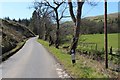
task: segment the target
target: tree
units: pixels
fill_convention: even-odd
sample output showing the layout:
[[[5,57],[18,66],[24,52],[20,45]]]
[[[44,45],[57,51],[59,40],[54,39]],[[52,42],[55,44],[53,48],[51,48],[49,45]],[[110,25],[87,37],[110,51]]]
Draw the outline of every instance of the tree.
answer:
[[[21,19],[19,18],[18,22],[26,26],[29,26],[30,20],[26,18],[27,19]]]
[[[19,18],[18,22],[21,23],[21,19]]]
[[[38,18],[38,14],[36,10],[35,9],[32,15],[32,18],[29,26],[34,33],[37,34],[38,34],[38,29],[39,25]]]
[[[10,20],[10,18],[8,17],[6,17],[3,19]]]
[[[39,2],[35,1],[34,4],[35,12],[36,10],[37,14],[35,22],[38,28],[37,31],[38,29],[39,38],[42,39],[46,40],[48,36],[49,33],[48,30],[49,32],[48,28],[48,26],[49,28],[52,22],[51,17],[49,15],[53,12],[49,9],[50,7],[49,6],[45,6],[45,3],[43,1]]]
[[[60,30],[59,32],[59,27],[60,21],[63,17],[63,14],[66,8],[66,6],[64,10],[63,8],[63,10],[60,18],[59,15],[58,11],[59,7],[66,1],[62,0],[61,2],[59,1],[53,0],[53,3],[56,5],[54,6],[50,4],[51,3],[46,0],[43,0],[46,2],[46,6],[48,6],[54,10],[55,14],[55,17],[54,15],[57,25],[56,36],[55,47],[58,48],[59,48],[59,42],[60,44],[59,36]]]
[[[13,19],[14,22],[17,22],[17,20]]]
[[[46,17],[46,19],[44,19],[44,24],[45,32],[44,39],[45,41],[48,40],[49,35],[50,37],[50,33],[52,30],[52,23],[53,25],[52,21],[50,17]],[[47,16],[48,16],[48,15],[47,14]]]
[[[75,15],[73,11],[73,7],[72,2],[71,0],[68,0],[69,10],[72,20],[73,21],[75,25],[74,32],[73,40],[71,46],[70,53],[73,49],[74,53],[75,51],[76,50],[79,37],[80,30],[81,18],[82,11],[82,7],[84,3],[84,0],[77,0],[77,14],[75,18]]]

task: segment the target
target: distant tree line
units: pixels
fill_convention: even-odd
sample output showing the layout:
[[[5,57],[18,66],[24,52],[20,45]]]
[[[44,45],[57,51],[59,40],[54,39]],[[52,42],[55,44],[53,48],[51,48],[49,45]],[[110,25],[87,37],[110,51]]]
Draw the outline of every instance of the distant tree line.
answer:
[[[82,19],[81,21],[80,34],[103,34],[104,32],[104,22],[101,20],[98,21],[86,19]],[[120,33],[120,32],[118,24],[118,18],[113,18],[115,19],[109,19],[108,22],[108,33]],[[66,35],[71,34],[72,36],[73,31],[74,27],[73,29],[74,23],[70,21],[67,21],[62,24],[61,25],[62,30],[61,30],[63,35]]]
[[[3,18],[6,20],[10,20],[16,22],[17,22],[24,25],[28,27],[30,23],[31,19],[32,18],[28,19],[27,18],[25,19],[21,19],[19,18],[18,20],[14,19],[11,19],[8,17]]]
[[[95,33],[103,34],[104,32],[104,22],[101,20],[97,21],[97,22],[93,20],[90,21],[89,19],[84,19],[82,20],[81,29],[81,34],[97,34]],[[116,33],[120,32],[118,29],[118,20],[116,17],[114,21],[114,19],[110,20],[108,20],[108,27],[107,25],[108,29],[108,33]]]

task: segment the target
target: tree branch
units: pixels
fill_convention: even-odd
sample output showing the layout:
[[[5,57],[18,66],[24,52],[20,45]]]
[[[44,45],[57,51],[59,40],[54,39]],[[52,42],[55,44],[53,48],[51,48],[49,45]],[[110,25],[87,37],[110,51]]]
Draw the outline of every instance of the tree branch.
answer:
[[[61,17],[60,16],[59,21],[64,17],[63,15],[66,9],[67,9],[67,5],[62,12]]]
[[[53,0],[54,4],[59,5],[59,3],[58,3],[54,0]]]
[[[50,4],[47,0],[44,0],[47,4],[44,5],[49,6],[54,9],[55,8],[51,5]]]
[[[56,8],[60,8],[58,7],[64,3],[64,2],[63,0],[63,2],[59,3]]]
[[[73,6],[71,0],[68,0],[69,10],[71,17],[74,23],[76,23],[76,19],[73,11]]]

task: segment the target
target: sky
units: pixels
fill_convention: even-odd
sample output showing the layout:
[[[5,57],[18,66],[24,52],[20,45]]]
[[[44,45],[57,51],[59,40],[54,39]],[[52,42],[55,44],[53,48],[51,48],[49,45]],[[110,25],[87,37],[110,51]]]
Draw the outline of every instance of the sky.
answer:
[[[31,0],[25,0],[27,1],[19,0],[8,0],[10,1],[6,0],[0,0],[0,18],[9,17],[11,18],[9,19],[15,19],[13,18],[17,19],[21,18],[20,19],[26,18],[28,19],[33,16],[32,15],[32,14],[34,10],[35,9],[31,7],[33,7],[33,1]],[[95,0],[98,2],[94,2],[98,5],[96,6],[92,6],[89,4],[87,3],[89,2],[84,3],[82,11],[82,15],[83,19],[85,17],[93,16],[102,15],[104,14],[104,2],[101,0]],[[112,0],[115,2],[113,2],[109,0],[108,1],[108,14],[111,13],[119,12],[118,11],[118,1],[120,0]],[[69,15],[69,11],[67,11],[66,14]]]

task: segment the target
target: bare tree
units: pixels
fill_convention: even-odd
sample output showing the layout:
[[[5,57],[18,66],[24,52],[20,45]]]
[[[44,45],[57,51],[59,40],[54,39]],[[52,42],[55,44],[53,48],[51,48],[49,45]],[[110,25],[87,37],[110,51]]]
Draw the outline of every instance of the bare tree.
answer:
[[[77,14],[75,18],[75,15],[73,11],[73,7],[72,2],[71,0],[68,0],[69,10],[70,14],[72,19],[75,24],[74,33],[73,40],[71,46],[70,53],[73,49],[74,53],[75,51],[76,50],[79,37],[80,30],[81,18],[82,11],[82,7],[84,3],[84,0],[77,0]]]
[[[55,41],[55,46],[56,48],[59,48],[59,43],[60,43],[60,40],[59,40],[59,34],[60,32],[59,32],[59,24],[60,24],[60,21],[63,18],[63,13],[64,13],[64,11],[65,11],[66,7],[65,7],[65,9],[63,9],[63,11],[62,11],[61,16],[59,17],[59,13],[58,13],[58,10],[60,6],[64,3],[65,3],[65,0],[62,0],[61,2],[56,0],[53,0],[54,5],[51,5],[50,2],[48,2],[47,0],[44,0],[46,2],[46,6],[48,6],[53,9],[55,13],[55,16],[54,16],[57,24],[57,30],[56,30],[56,41]],[[55,6],[54,6],[55,5]]]
[[[38,34],[38,27],[37,20],[38,22],[37,17],[38,14],[35,9],[32,15],[32,16],[29,27],[30,27],[31,30],[36,34]]]
[[[45,6],[45,3],[43,1],[39,2],[35,1],[34,3],[34,7],[37,14],[36,20],[35,21],[38,28],[37,31],[38,29],[37,33],[39,34],[39,38],[42,39],[46,39],[44,40],[48,39],[46,38],[48,33],[47,30],[48,32],[47,27],[48,25],[46,24],[51,23],[51,20],[49,19],[51,19],[49,15],[49,14],[53,13],[51,12],[54,12],[49,9],[50,7],[49,6]]]
[[[52,30],[52,25],[53,23],[50,16],[48,15],[46,15],[46,16],[43,23],[44,23],[44,25],[45,31],[43,32],[45,32],[44,37],[45,42],[47,40],[48,40],[49,35],[50,37],[50,33]]]

